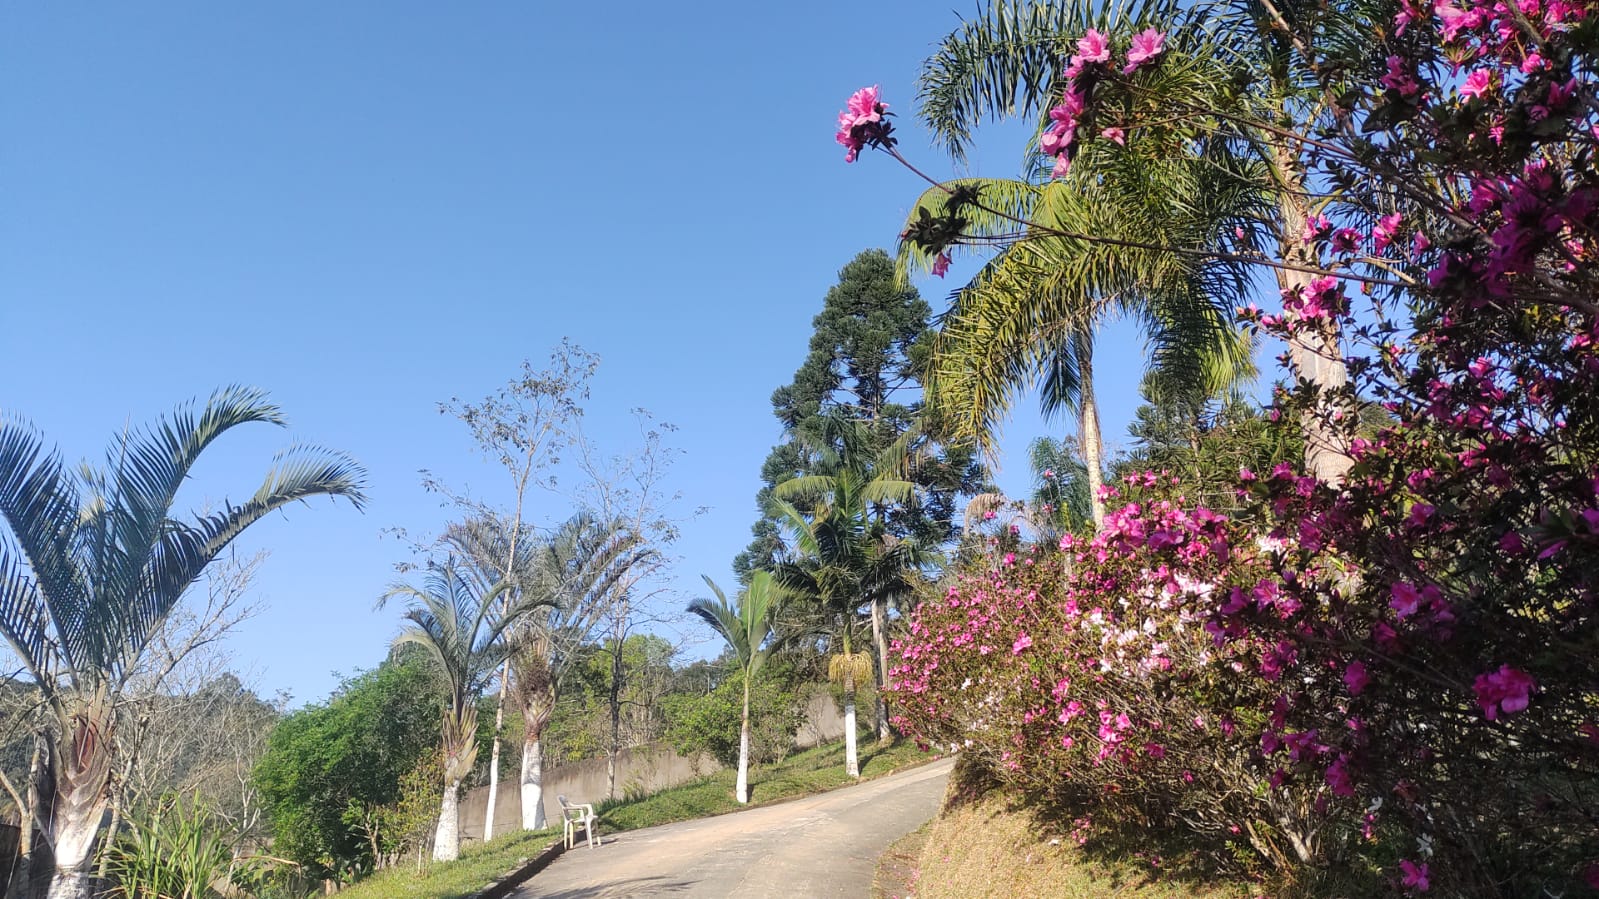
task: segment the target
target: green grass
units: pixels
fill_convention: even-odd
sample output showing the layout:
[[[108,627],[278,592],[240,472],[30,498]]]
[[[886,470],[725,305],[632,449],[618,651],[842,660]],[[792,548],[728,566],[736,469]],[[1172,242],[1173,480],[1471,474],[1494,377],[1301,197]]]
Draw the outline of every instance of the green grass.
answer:
[[[751,806],[739,806],[734,797],[735,771],[727,770],[642,798],[598,805],[602,835],[720,814],[834,789],[855,782],[844,774],[842,742],[796,753],[779,763],[751,769]],[[558,828],[536,832],[517,831],[483,844],[468,844],[457,861],[431,864],[425,874],[418,877],[413,868],[403,867],[381,872],[338,894],[345,899],[464,899],[525,862],[562,836]],[[886,748],[866,740],[859,746],[862,780],[881,776],[934,759],[906,740]]]
[[[460,899],[474,894],[490,883],[529,860],[561,837],[561,827],[539,831],[516,831],[483,843],[464,845],[460,858],[452,862],[430,863],[425,873],[419,877],[413,866],[403,866],[379,872],[338,894],[346,899]]]
[[[844,746],[840,742],[797,753],[772,766],[756,766],[751,773],[751,804],[742,807],[734,797],[736,771],[728,769],[702,779],[662,791],[642,799],[605,804],[596,809],[601,818],[602,832],[629,830],[720,814],[846,786],[855,782],[844,773]],[[880,776],[934,759],[906,740],[885,748],[863,740],[859,753],[863,780]]]

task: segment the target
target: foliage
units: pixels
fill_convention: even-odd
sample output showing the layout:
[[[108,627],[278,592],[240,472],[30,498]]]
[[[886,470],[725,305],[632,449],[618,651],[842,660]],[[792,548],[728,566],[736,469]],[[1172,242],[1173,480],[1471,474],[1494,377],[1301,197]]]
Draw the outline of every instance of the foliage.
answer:
[[[763,486],[756,499],[763,516],[752,528],[755,538],[733,565],[742,582],[756,569],[771,569],[785,557],[781,518],[770,509],[774,489],[790,479],[818,472],[812,445],[825,442],[823,419],[829,415],[871,422],[873,449],[882,450],[921,417],[921,370],[925,362],[929,308],[916,292],[897,283],[893,263],[881,249],[861,253],[839,272],[839,281],[826,294],[821,312],[815,317],[808,355],[790,383],[777,389],[772,396],[773,412],[783,427],[785,440],[772,449],[762,467]],[[987,476],[969,451],[956,446],[929,447],[910,477],[918,485],[917,502],[896,512],[895,531],[939,544],[955,536],[957,498],[975,492]]]
[[[145,429],[125,428],[110,441],[105,464],[71,468],[28,427],[12,420],[0,424],[0,514],[9,533],[0,542],[0,632],[34,684],[48,713],[40,731],[49,740],[56,769],[38,814],[57,864],[51,893],[76,894],[86,888],[89,861],[111,797],[114,755],[119,743],[116,715],[129,681],[140,671],[147,649],[183,595],[241,532],[272,512],[316,496],[343,497],[358,507],[363,503],[364,471],[345,454],[297,445],[279,454],[255,493],[240,504],[225,503],[219,512],[172,518],[177,495],[204,451],[233,428],[255,423],[284,424],[282,411],[257,390],[233,387],[216,391],[198,411],[189,404]]]
[[[941,600],[921,604],[905,640],[897,644],[893,691],[904,706],[902,724],[907,734],[981,763],[1002,784],[1049,806],[1060,819],[1079,821],[1079,838],[1140,829],[1155,821],[1177,821],[1206,839],[1218,864],[1253,850],[1280,864],[1290,852],[1275,835],[1303,842],[1316,828],[1313,809],[1297,794],[1280,801],[1240,731],[1270,694],[1270,687],[1239,680],[1233,670],[1260,648],[1243,641],[1220,653],[1203,625],[1219,590],[1267,570],[1253,545],[1252,532],[1202,508],[1190,512],[1173,499],[1155,499],[1116,508],[1091,542],[1066,535],[1058,552],[1007,554],[988,570],[963,572]],[[1136,480],[1140,489],[1172,486],[1152,474]]]
[[[374,669],[346,679],[325,703],[310,706],[285,717],[273,732],[253,778],[271,822],[274,853],[297,862],[316,877],[335,877],[372,869],[376,862],[367,836],[346,817],[350,808],[378,808],[401,801],[400,781],[436,751],[441,736],[435,679],[418,657],[402,653]]]
[[[665,705],[666,738],[678,753],[689,757],[704,752],[730,768],[739,764],[740,727],[744,680],[742,674],[736,673],[705,695],[675,694],[667,698]],[[804,718],[800,696],[786,686],[786,677],[774,669],[755,676],[750,693],[751,763],[765,764],[781,760],[791,750],[796,732]]]
[[[1285,196],[1304,221],[1286,262],[1306,277],[1283,278],[1283,313],[1246,313],[1297,353],[1351,336],[1348,386],[1306,375],[1280,392],[1270,418],[1304,430],[1311,445],[1331,430],[1354,435],[1353,398],[1370,396],[1388,415],[1369,436],[1349,440],[1340,463],[1239,471],[1241,521],[1212,520],[1229,533],[1225,565],[1198,579],[1179,562],[1215,548],[1220,535],[1172,524],[1215,514],[1188,504],[1128,506],[1112,547],[1097,542],[1069,557],[1075,567],[1019,596],[1010,577],[957,591],[905,646],[905,690],[924,699],[907,713],[930,735],[955,736],[964,721],[995,774],[1088,811],[1082,786],[1099,784],[1093,829],[1173,820],[1219,855],[1227,846],[1224,817],[1280,868],[1305,874],[1329,866],[1376,873],[1369,890],[1470,896],[1559,895],[1599,888],[1599,846],[1591,815],[1599,788],[1594,646],[1599,644],[1599,427],[1592,398],[1599,381],[1599,306],[1594,305],[1599,191],[1588,161],[1596,145],[1593,87],[1599,39],[1588,5],[1553,3],[1421,6],[1405,2],[1384,7],[1290,5],[1272,26],[1283,67],[1316,76],[1300,87],[1325,92],[1312,162],[1329,194]],[[1147,706],[1123,711],[1106,697],[1097,734],[1062,733],[1053,773],[1033,764],[1034,739],[1096,711],[1069,707],[1090,669],[1073,668],[1072,634],[1048,616],[1040,640],[1014,608],[1067,616],[1086,588],[1130,659],[1171,659],[1149,683]],[[1071,83],[1089,127],[1138,123],[1145,84],[1091,58]],[[972,682],[1032,689],[1033,704],[987,688],[965,695],[933,661],[967,633],[993,646],[966,666]],[[1209,638],[1180,656],[1148,605],[1168,595]],[[1162,719],[1168,696],[1216,682],[1226,690],[1189,696],[1193,726]],[[1171,780],[1173,760],[1234,767],[1224,779],[1247,787],[1222,796],[1210,771],[1186,766]],[[1089,695],[1118,683],[1120,658],[1101,658]],[[1058,655],[1030,680],[1017,672],[1039,649]],[[1078,49],[1084,59],[1126,36],[1087,35]],[[1186,742],[1223,725],[1222,740],[1197,753]],[[1145,637],[1159,637],[1169,651],[1154,655]],[[1183,117],[1158,109],[1167,126]]]
[[[114,884],[108,894],[116,899],[223,899],[233,891],[258,882],[275,861],[261,856],[238,856],[237,847],[219,835],[229,830],[199,803],[176,798],[163,803],[142,820],[132,822],[111,847],[109,870]]]

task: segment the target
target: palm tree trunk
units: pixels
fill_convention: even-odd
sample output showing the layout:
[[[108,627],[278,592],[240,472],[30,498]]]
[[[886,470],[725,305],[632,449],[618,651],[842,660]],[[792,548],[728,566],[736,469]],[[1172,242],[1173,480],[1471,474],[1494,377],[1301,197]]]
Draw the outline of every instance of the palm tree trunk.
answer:
[[[503,728],[505,699],[510,677],[510,662],[507,658],[502,667],[500,689],[497,699],[495,723],[491,738],[492,742],[487,801],[482,839],[485,843],[492,839],[497,807],[501,744],[500,735]]]
[[[745,671],[740,739],[740,750],[736,784],[736,799],[741,804],[747,804],[749,800],[748,776],[750,755],[750,679],[748,670]]]
[[[436,830],[433,857],[435,861],[452,861],[459,857],[460,842],[459,827],[459,802],[460,780],[454,780],[446,783],[441,802],[441,810]]]
[[[52,815],[47,824],[55,859],[55,870],[48,899],[88,899],[92,890],[91,863],[93,851],[109,799],[114,720],[106,697],[101,693],[82,701],[62,724],[63,733],[71,738],[62,752],[55,753],[60,762],[56,773]]]
[[[525,725],[520,782],[522,824],[523,830],[539,830],[548,825],[542,802],[542,786],[544,753],[542,745],[542,732],[553,712],[556,697],[553,685],[546,690],[532,691],[524,681],[522,709]]]
[[[846,751],[846,773],[850,778],[860,778],[857,739],[856,706],[856,688],[853,656],[848,661],[843,681],[844,703],[844,724]]]
[[[1307,471],[1322,482],[1339,485],[1352,464],[1350,449],[1354,432],[1354,413],[1343,393],[1347,388],[1348,374],[1341,348],[1341,336],[1336,325],[1330,324],[1319,327],[1300,327],[1288,341],[1290,361],[1294,372],[1322,393],[1317,404],[1302,415],[1301,425],[1305,438],[1305,463]],[[1279,190],[1281,219],[1280,254],[1285,263],[1302,266],[1315,266],[1318,261],[1314,246],[1302,238],[1311,213],[1301,196],[1304,179],[1302,166],[1286,147],[1278,145],[1274,153],[1283,189]],[[1306,289],[1315,276],[1310,273],[1278,269],[1276,278],[1284,293]]]
[[[885,692],[888,679],[888,649],[886,639],[886,619],[887,597],[878,597],[871,603],[871,609],[874,645],[877,657],[876,676],[876,699],[875,708],[877,723],[878,738],[880,743],[888,743],[893,739],[894,733],[889,723]]]
[[[1103,483],[1103,453],[1097,404],[1093,381],[1092,349],[1084,348],[1078,354],[1080,401],[1080,415],[1079,420],[1081,444],[1087,476],[1091,513],[1095,531],[1099,531],[1103,526],[1106,512],[1101,490]]]

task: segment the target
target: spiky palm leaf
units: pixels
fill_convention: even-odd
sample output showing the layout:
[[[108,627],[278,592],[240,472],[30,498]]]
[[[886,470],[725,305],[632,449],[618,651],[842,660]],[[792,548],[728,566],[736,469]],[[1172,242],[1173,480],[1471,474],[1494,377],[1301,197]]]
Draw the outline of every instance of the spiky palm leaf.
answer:
[[[754,571],[748,586],[739,595],[736,602],[730,602],[723,590],[709,577],[703,577],[716,598],[695,598],[688,607],[688,611],[701,619],[727,642],[747,680],[752,680],[763,666],[772,649],[773,624],[786,592],[769,571]]]
[[[182,520],[171,517],[176,494],[203,451],[233,427],[255,422],[285,424],[280,410],[256,390],[233,386],[216,392],[199,411],[186,405],[148,430],[128,430],[114,438],[103,467],[84,466],[71,473],[31,428],[16,422],[0,423],[0,512],[12,539],[0,547],[0,631],[47,692],[66,685],[88,691],[104,683],[116,686],[131,673],[152,635],[183,594],[217,555],[249,525],[287,504],[321,495],[345,498],[361,506],[363,471],[344,454],[298,445],[279,454],[257,493],[240,505],[226,504],[220,512]]]

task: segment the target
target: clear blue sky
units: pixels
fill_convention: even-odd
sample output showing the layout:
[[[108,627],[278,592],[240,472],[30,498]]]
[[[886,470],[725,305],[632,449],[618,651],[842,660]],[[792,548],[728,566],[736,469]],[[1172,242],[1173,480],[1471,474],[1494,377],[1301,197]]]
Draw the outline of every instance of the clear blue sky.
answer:
[[[676,424],[683,509],[711,509],[685,527],[678,581],[691,591],[703,572],[729,584],[731,558],[746,544],[761,460],[779,434],[767,400],[802,361],[813,318],[838,269],[863,248],[892,245],[920,183],[878,153],[846,166],[832,136],[845,97],[862,84],[880,83],[900,119],[906,150],[933,172],[951,172],[912,118],[917,65],[957,19],[939,6],[913,2],[527,4],[384,2],[5,4],[0,18],[0,410],[29,418],[73,460],[99,455],[110,433],[230,382],[264,387],[292,418],[288,433],[261,427],[212,448],[183,504],[251,493],[276,447],[300,439],[348,450],[370,470],[372,499],[364,515],[344,506],[297,507],[254,528],[241,544],[273,553],[256,586],[268,609],[236,634],[231,650],[264,690],[290,689],[297,703],[325,697],[338,672],[377,664],[396,628],[397,612],[372,610],[404,549],[380,530],[436,531],[447,513],[418,484],[424,467],[487,500],[505,500],[504,477],[475,454],[464,427],[434,411],[439,400],[487,394],[566,335],[604,358],[587,421],[598,439],[619,447],[631,436],[635,405]],[[1101,339],[1107,442],[1118,447],[1134,402],[1141,344],[1126,326]],[[1021,447],[1046,429],[1029,407],[1007,427],[1002,487],[1026,489]],[[973,170],[1011,176],[1021,160],[1021,129],[992,129]],[[922,289],[937,310],[970,263]],[[530,518],[559,519],[569,511],[548,499]]]

